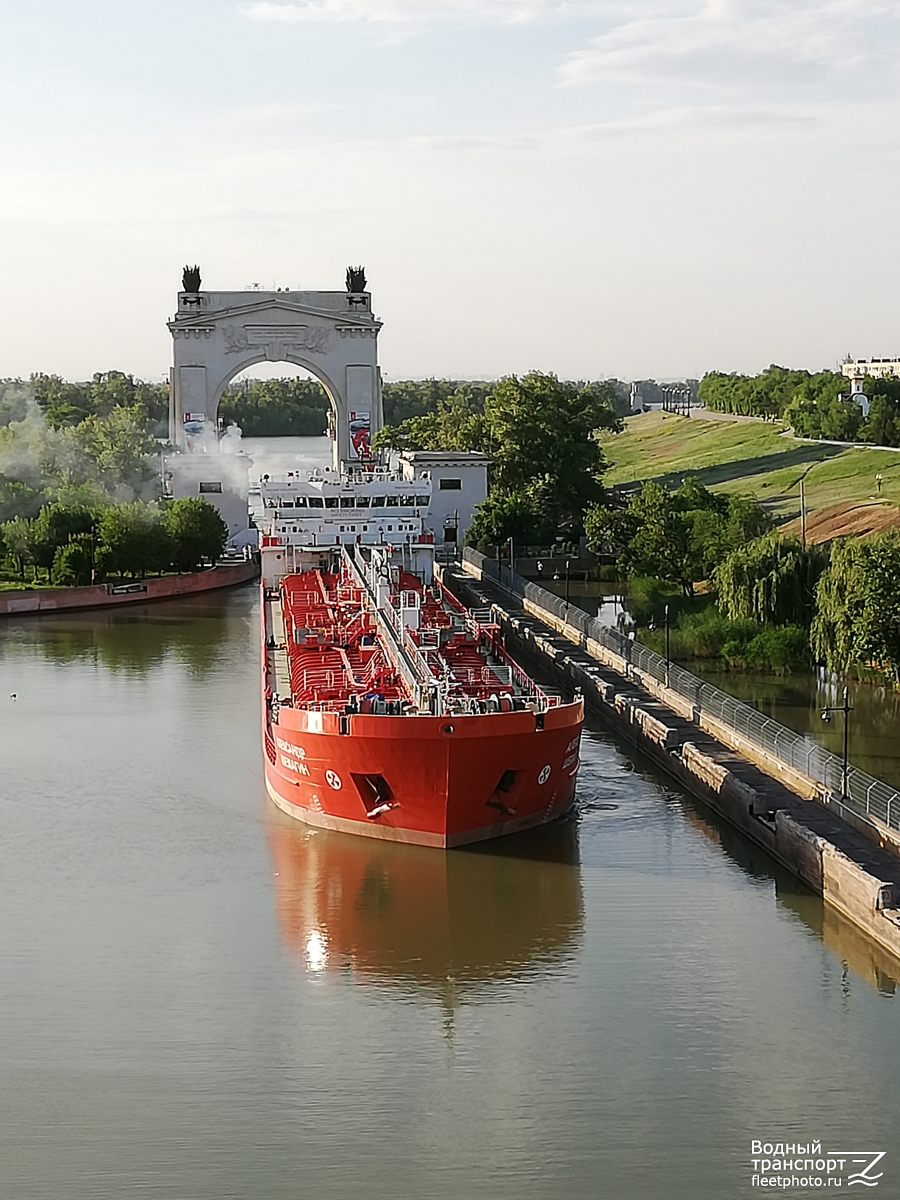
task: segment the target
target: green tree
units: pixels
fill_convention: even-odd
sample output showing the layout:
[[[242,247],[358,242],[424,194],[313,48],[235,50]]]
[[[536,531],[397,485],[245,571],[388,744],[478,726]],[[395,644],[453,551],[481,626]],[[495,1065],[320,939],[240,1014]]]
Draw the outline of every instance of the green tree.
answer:
[[[581,531],[586,507],[602,499],[601,473],[607,464],[598,436],[601,432],[621,429],[621,422],[612,408],[613,395],[605,385],[562,382],[553,374],[533,372],[521,377],[506,376],[491,391],[485,400],[484,415],[488,449],[493,459],[493,483],[500,492],[526,494],[547,513],[549,519],[558,527],[569,526],[574,534]]]
[[[150,384],[118,371],[96,372],[91,381],[80,383],[69,382],[56,375],[33,374],[30,380],[31,392],[48,422],[52,427],[74,426],[91,416],[108,416],[115,407],[126,408],[139,407],[145,421],[157,435],[164,435],[168,412],[168,387],[164,384]]]
[[[448,392],[432,381],[434,405],[407,418],[396,426],[386,426],[374,439],[374,447],[404,450],[479,450],[492,455],[492,490],[501,495],[522,497],[554,527],[568,527],[573,533],[581,530],[585,507],[603,496],[600,476],[606,463],[598,438],[600,432],[622,428],[615,411],[616,393],[612,384],[561,382],[555,375],[533,372],[522,377],[510,376],[501,380],[484,396],[483,385],[461,384]]]
[[[594,505],[588,512],[585,523],[589,544],[598,553],[616,556],[621,572],[631,576],[648,576],[680,586],[686,595],[692,595],[696,583],[711,576],[716,567],[731,550],[768,529],[771,521],[754,498],[739,496],[725,496],[710,492],[695,477],[687,476],[676,491],[669,491],[651,480],[630,498],[626,509]]]
[[[51,572],[51,582],[56,586],[86,586],[92,582],[92,558],[90,545],[82,539],[57,548],[54,557]]]
[[[383,388],[384,424],[396,427],[412,418],[423,416],[437,412],[442,402],[453,396],[465,398],[472,412],[483,411],[484,399],[492,385],[483,381],[470,381],[438,380],[431,378],[424,380],[385,382]]]
[[[595,505],[588,509],[585,518],[585,531],[590,548],[598,555],[616,557],[624,574],[628,574],[627,554],[632,541],[638,531],[639,526],[638,519],[632,504],[624,508],[605,505]]]
[[[173,545],[173,564],[176,570],[186,572],[195,571],[205,559],[214,563],[221,554],[228,537],[227,527],[216,509],[201,497],[190,497],[173,501],[167,505],[163,513],[163,526],[171,537]]]
[[[484,450],[488,448],[490,437],[480,403],[468,388],[462,387],[457,391],[439,398],[433,410],[407,418],[398,426],[387,425],[375,435],[372,447],[376,450],[387,448],[401,450]]]
[[[833,669],[842,670],[861,665],[870,665],[888,672],[900,682],[900,531],[894,529],[862,539],[839,539],[833,544],[830,565],[820,578],[817,590],[817,609],[811,632],[813,651]]]
[[[161,573],[171,566],[175,553],[175,546],[157,505],[136,501],[132,503],[108,507],[102,512],[98,525],[97,571],[103,575],[116,575],[143,576],[149,572]]]
[[[6,556],[13,561],[19,574],[20,579],[24,581],[26,565],[33,563],[32,550],[33,539],[32,532],[33,521],[17,517],[4,523],[3,532]]]
[[[813,617],[817,583],[828,562],[827,552],[818,546],[804,547],[797,538],[783,537],[775,531],[732,550],[716,569],[714,577],[718,595],[718,607],[731,620],[753,620],[763,624],[783,626],[791,625],[809,627]]]
[[[785,420],[789,422],[798,436],[821,438],[843,441],[854,441],[858,439],[864,421],[862,411],[856,403],[840,399],[841,395],[847,393],[849,386],[847,379],[842,375],[827,370],[811,376],[797,386],[791,403],[785,411]]]
[[[148,460],[157,447],[148,430],[145,411],[138,404],[127,407],[115,406],[104,416],[89,416],[75,428],[78,440],[85,453],[96,463],[101,480],[113,489],[118,485],[136,486],[151,476]]]
[[[531,499],[519,493],[494,493],[476,507],[472,522],[466,535],[466,543],[482,551],[501,546],[513,537],[515,545],[541,545],[552,535],[545,514],[537,511]]]
[[[644,484],[640,492],[632,501],[630,506],[637,525],[637,531],[625,551],[623,564],[629,574],[646,575],[680,586],[687,597],[693,595],[695,582],[702,577],[702,559],[691,536],[691,523],[680,510],[676,498],[659,484],[652,481]]]
[[[19,480],[6,478],[0,473],[0,522],[18,517],[29,518],[36,516],[48,498],[46,492]]]
[[[900,379],[893,378],[875,379],[867,377],[865,381],[865,389],[870,398],[870,412],[860,435],[863,441],[877,445],[900,446]]]
[[[770,418],[783,416],[798,387],[811,378],[810,373],[804,370],[792,370],[773,364],[757,376],[710,372],[699,382],[698,397],[704,405],[712,410],[740,415]]]
[[[32,559],[37,566],[46,570],[49,576],[57,550],[79,535],[92,533],[96,519],[90,510],[81,506],[70,506],[60,503],[52,503],[43,507],[37,517],[29,525],[30,544],[29,548]]]
[[[323,385],[317,380],[298,378],[283,378],[266,380],[250,379],[229,385],[219,404],[219,415],[225,423],[236,423],[246,436],[319,436],[326,431],[330,401]]]
[[[753,497],[737,495],[727,496],[711,493],[692,477],[687,477],[675,494],[676,504],[688,526],[691,554],[698,572],[697,580],[710,578],[718,565],[732,550],[765,533],[771,526],[771,519]]]

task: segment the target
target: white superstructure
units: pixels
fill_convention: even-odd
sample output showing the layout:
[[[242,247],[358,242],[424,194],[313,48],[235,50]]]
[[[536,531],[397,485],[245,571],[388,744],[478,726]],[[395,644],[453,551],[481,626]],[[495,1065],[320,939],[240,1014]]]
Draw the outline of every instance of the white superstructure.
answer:
[[[407,544],[433,540],[425,522],[431,503],[431,480],[423,478],[407,480],[379,466],[339,476],[331,471],[290,472],[278,477],[264,475],[259,482],[264,534],[278,538],[281,545],[312,547],[361,544]]]

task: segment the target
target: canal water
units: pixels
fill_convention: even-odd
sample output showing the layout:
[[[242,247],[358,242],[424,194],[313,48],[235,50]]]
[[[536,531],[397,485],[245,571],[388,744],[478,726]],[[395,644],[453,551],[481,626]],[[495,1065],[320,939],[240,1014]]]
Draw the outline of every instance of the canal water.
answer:
[[[251,588],[129,610],[13,621],[0,625],[0,896],[0,1196],[16,1200],[161,1200],[407,1198],[710,1200],[753,1195],[751,1142],[821,1142],[825,1149],[886,1152],[878,1197],[900,1197],[900,1094],[895,1083],[900,1026],[899,969],[753,848],[591,723],[585,732],[577,819],[522,839],[450,854],[310,831],[276,811],[264,794],[259,746],[257,596]]]
[[[809,735],[840,758],[843,751],[843,713],[833,712],[825,722],[822,718],[823,710],[843,705],[843,686],[847,683],[851,709],[848,732],[850,762],[873,775],[900,789],[900,692],[882,682],[848,679],[822,668],[796,670],[785,677],[758,671],[732,671],[702,660],[685,664],[691,671],[795,731]]]

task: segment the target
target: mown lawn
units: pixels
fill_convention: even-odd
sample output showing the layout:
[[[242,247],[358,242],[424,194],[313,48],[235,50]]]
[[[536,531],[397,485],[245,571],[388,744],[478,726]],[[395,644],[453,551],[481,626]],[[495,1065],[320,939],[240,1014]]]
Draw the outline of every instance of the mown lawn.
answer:
[[[781,520],[799,515],[799,484],[803,481],[808,512],[842,501],[857,501],[876,498],[875,474],[883,474],[882,498],[900,506],[900,454],[862,447],[844,449],[801,441],[779,433],[781,427],[767,422],[714,420],[655,412],[628,418],[623,433],[604,436],[603,447],[612,466],[603,479],[609,487],[653,479],[674,488],[689,473],[714,490],[756,495]]]

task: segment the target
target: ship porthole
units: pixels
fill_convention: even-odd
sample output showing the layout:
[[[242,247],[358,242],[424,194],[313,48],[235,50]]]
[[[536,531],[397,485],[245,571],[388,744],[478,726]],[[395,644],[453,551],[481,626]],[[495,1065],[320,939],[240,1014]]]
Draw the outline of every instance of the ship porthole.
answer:
[[[449,724],[442,726],[442,732],[446,734],[452,734],[454,731],[454,726]]]
[[[549,764],[542,768],[538,776],[538,782],[541,786],[549,779],[551,772],[551,768]]]

